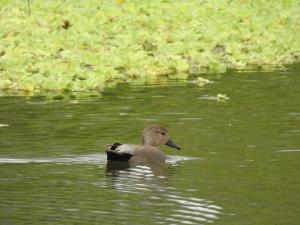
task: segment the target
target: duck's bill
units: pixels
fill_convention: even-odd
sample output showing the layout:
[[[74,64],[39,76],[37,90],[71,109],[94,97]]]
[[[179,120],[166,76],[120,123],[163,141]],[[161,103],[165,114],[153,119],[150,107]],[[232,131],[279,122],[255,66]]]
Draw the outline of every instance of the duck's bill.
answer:
[[[170,140],[168,140],[166,144],[167,145],[171,147],[176,148],[178,150],[182,149],[179,147]]]

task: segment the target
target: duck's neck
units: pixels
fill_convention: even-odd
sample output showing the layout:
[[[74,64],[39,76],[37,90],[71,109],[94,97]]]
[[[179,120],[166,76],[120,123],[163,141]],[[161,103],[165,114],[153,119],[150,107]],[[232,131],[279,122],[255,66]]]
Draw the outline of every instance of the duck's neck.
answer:
[[[160,144],[156,139],[151,137],[152,136],[148,136],[144,137],[143,135],[142,140],[142,145],[146,146],[150,146],[158,148]]]
[[[149,146],[157,148],[160,147],[158,145],[154,144],[153,143],[148,141],[146,143],[143,139],[142,141],[142,145],[145,146]]]

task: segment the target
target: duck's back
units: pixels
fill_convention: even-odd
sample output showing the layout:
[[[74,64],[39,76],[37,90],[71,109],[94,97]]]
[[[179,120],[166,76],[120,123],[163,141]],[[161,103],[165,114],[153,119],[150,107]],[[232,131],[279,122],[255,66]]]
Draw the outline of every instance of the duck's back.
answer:
[[[112,161],[129,161],[130,159],[134,154],[134,145],[115,143],[113,144],[108,146],[108,147],[106,150],[107,156],[107,160]]]
[[[114,161],[128,161],[132,163],[164,163],[166,158],[164,153],[159,149],[157,147],[140,145],[115,143],[112,145],[106,150],[107,154],[107,160]]]

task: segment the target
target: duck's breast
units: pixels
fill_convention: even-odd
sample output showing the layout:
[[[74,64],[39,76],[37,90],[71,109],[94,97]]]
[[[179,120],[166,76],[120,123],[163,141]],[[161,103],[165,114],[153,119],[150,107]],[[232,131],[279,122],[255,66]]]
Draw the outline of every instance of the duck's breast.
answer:
[[[136,151],[135,150],[135,155],[129,160],[132,161],[140,161],[151,164],[154,163],[164,163],[166,158],[165,154],[159,149],[155,147],[149,146],[143,146],[145,147]]]

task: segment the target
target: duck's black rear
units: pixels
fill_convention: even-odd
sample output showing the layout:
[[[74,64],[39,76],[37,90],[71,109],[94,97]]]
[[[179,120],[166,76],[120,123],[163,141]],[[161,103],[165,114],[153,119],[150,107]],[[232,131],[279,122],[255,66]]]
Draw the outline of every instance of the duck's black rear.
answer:
[[[108,150],[107,153],[107,160],[114,161],[120,161],[125,162],[123,161],[127,161],[133,156],[130,154],[124,153],[120,153],[113,151]]]
[[[106,150],[107,156],[107,160],[110,161],[118,161],[122,162],[129,161],[132,156],[132,155],[127,153],[123,153],[117,150],[117,148],[122,144],[118,143],[114,143],[114,145],[113,143],[107,151]]]

